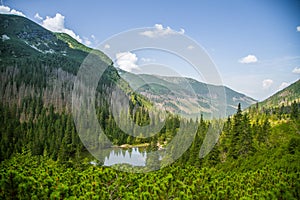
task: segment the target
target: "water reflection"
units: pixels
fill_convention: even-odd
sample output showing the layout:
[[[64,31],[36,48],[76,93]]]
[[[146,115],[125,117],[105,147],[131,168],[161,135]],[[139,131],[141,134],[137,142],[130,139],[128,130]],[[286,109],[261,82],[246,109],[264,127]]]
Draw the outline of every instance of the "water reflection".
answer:
[[[128,164],[134,167],[143,167],[147,166],[150,167],[154,167],[151,165],[159,165],[160,162],[165,152],[164,149],[161,149],[156,152],[147,152],[147,148],[143,147],[123,148],[116,147],[114,148],[102,149],[101,151],[97,151],[99,160],[94,160],[90,162],[91,164],[95,165],[112,166],[120,164]]]
[[[110,149],[110,151],[109,155],[105,157],[104,162],[104,166],[109,166],[117,164],[121,164],[125,163],[129,164],[133,166],[145,166],[146,164],[147,153],[143,150],[139,148],[132,148],[126,149],[116,148],[112,148],[114,149]]]

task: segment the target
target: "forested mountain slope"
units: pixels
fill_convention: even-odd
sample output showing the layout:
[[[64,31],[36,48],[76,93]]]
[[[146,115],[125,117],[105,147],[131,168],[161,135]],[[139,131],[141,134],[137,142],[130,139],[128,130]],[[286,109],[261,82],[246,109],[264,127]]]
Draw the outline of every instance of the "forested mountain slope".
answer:
[[[93,50],[79,43],[68,35],[60,33],[53,33],[45,29],[39,25],[23,17],[12,15],[6,15],[0,14],[0,35],[2,39],[0,41],[0,86],[1,112],[4,118],[12,120],[2,120],[2,135],[0,139],[3,151],[1,155],[1,160],[9,157],[15,152],[20,152],[23,146],[27,146],[36,154],[41,155],[45,151],[56,160],[61,149],[65,149],[67,145],[70,150],[68,152],[62,151],[64,155],[70,154],[75,155],[74,152],[83,152],[84,148],[75,130],[74,124],[71,112],[72,96],[73,86],[78,71],[85,58],[90,54],[95,55],[101,65],[103,65],[105,70],[98,84],[95,102],[99,121],[107,131],[110,139],[121,137],[124,133],[116,127],[109,108],[110,96],[115,89],[128,96],[132,111],[135,105],[139,105],[139,109],[135,113],[145,112],[143,106],[152,106],[144,97],[135,93],[129,86],[119,75],[116,69],[112,66],[112,62],[108,57],[98,50]],[[124,143],[127,137],[118,141],[116,138],[115,143]],[[115,131],[111,133],[112,127],[115,127]],[[6,129],[9,125],[11,129]]]
[[[92,50],[79,43],[68,35],[60,33],[53,33],[45,29],[39,25],[23,17],[11,15],[6,15],[0,14],[0,34],[3,40],[0,40],[1,72],[1,81],[0,94],[3,101],[11,104],[16,103],[20,106],[21,101],[26,97],[32,96],[41,98],[46,106],[52,104],[59,110],[64,109],[71,101],[70,97],[75,77],[80,66],[86,57]],[[110,83],[119,79],[117,71],[112,66],[112,61],[100,51],[92,51],[97,54],[103,62],[109,66],[105,77]]]
[[[0,35],[2,38],[0,47],[2,84],[0,94],[8,103],[13,103],[17,98],[19,103],[24,96],[28,96],[33,90],[41,89],[38,96],[42,96],[45,104],[54,104],[55,108],[63,109],[70,100],[70,93],[75,76],[80,66],[86,57],[91,52],[97,55],[100,59],[109,66],[103,81],[113,82],[117,82],[120,87],[128,93],[133,93],[128,84],[120,77],[115,69],[111,60],[99,50],[94,50],[81,44],[71,37],[63,33],[53,33],[45,29],[39,25],[23,17],[11,15],[2,15],[0,23]],[[145,85],[137,91],[149,98],[155,96],[160,102],[171,112],[177,109],[181,109],[185,113],[185,106],[191,109],[186,114],[193,115],[200,115],[197,113],[191,113],[192,108],[199,109],[205,117],[210,115],[217,107],[214,103],[214,98],[218,98],[218,94],[211,94],[206,84],[190,79],[184,79],[192,88],[196,95],[194,95],[184,88],[185,86],[181,80],[183,78],[173,77],[162,77],[146,75],[140,75],[148,81],[154,81],[159,84],[153,85]],[[224,87],[226,98],[226,114],[230,115],[234,113],[239,102],[245,108],[256,102],[251,98]],[[130,73],[121,72],[123,78],[132,84],[139,81],[140,77]],[[168,88],[175,89],[176,93],[170,93],[162,95],[159,90]]]
[[[279,91],[275,94],[263,101],[259,103],[260,106],[265,108],[279,106],[286,105],[290,105],[295,101],[299,102],[300,100],[300,79],[298,80],[282,90]]]
[[[240,103],[244,109],[257,102],[255,100],[243,94],[237,92],[225,86],[217,86],[204,83],[198,81],[190,78],[178,77],[156,76],[158,75],[140,74],[136,75],[119,69],[119,73],[124,79],[128,81],[131,87],[135,88],[143,83],[146,84],[137,89],[139,92],[153,101],[161,105],[169,111],[180,110],[190,115],[197,115],[198,109],[206,118],[212,113],[216,111],[217,107],[216,103],[214,100],[219,98],[223,98],[217,91],[223,90],[225,95],[224,98],[224,103],[226,103],[226,115],[230,115],[234,114],[239,103]]]

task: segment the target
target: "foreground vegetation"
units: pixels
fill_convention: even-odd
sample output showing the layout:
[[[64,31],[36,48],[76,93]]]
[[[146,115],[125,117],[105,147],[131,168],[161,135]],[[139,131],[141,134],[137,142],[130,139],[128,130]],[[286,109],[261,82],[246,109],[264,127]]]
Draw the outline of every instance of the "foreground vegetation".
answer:
[[[73,199],[160,199],[238,199],[242,198],[247,199],[299,199],[300,196],[299,171],[295,172],[286,171],[285,169],[275,168],[271,165],[267,165],[262,168],[244,171],[234,170],[223,171],[222,169],[204,167],[200,169],[196,167],[192,166],[181,167],[174,165],[155,172],[144,174],[132,174],[116,171],[110,168],[93,166],[88,164],[75,165],[60,164],[59,162],[40,156],[32,156],[26,153],[16,155],[11,159],[1,163],[1,178],[0,199],[49,199],[62,199],[66,198]]]
[[[172,165],[151,173],[132,174],[119,171],[103,166],[92,166],[87,159],[71,159],[73,152],[57,150],[57,155],[50,152],[51,148],[38,152],[32,152],[31,148],[22,147],[20,153],[16,152],[0,163],[0,199],[111,199],[300,199],[300,162],[299,105],[295,102],[290,106],[280,109],[257,110],[253,109],[243,113],[239,108],[236,114],[228,119],[224,126],[224,130],[219,141],[211,153],[203,159],[199,159],[199,149],[203,139],[201,130],[205,130],[210,123],[201,119],[199,121],[199,130],[192,145],[186,153]],[[6,137],[3,133],[7,133],[11,130],[20,130],[2,127],[1,141]],[[72,128],[63,128],[65,133],[61,144],[65,143],[67,132],[73,133]],[[66,126],[72,127],[68,117],[64,118]],[[10,124],[12,119],[6,119],[5,123]],[[17,139],[12,136],[11,141]],[[32,144],[36,141],[33,137]]]

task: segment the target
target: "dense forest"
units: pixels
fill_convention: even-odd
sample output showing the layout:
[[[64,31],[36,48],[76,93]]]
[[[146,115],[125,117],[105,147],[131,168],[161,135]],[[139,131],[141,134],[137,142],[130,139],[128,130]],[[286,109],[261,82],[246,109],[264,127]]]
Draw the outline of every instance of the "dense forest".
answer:
[[[27,100],[31,103],[24,103],[27,116],[33,119],[25,121],[19,121],[20,114],[16,108],[1,105],[1,170],[0,195],[2,199],[42,199],[46,198],[57,199],[69,198],[96,199],[134,199],[138,198],[143,199],[234,199],[239,198],[264,199],[299,199],[300,195],[299,169],[300,163],[300,137],[299,133],[300,125],[299,103],[294,102],[292,105],[279,108],[266,109],[254,108],[244,111],[239,107],[236,114],[226,120],[220,139],[212,151],[205,158],[199,158],[199,152],[205,132],[211,122],[201,118],[193,123],[198,123],[198,130],[193,143],[180,159],[171,165],[158,171],[144,174],[133,174],[118,171],[109,167],[92,165],[82,155],[84,148],[75,130],[71,115],[66,113],[55,113],[52,106],[48,109],[41,107],[42,103],[37,100]],[[160,139],[177,129],[176,117],[170,117],[168,124],[156,139]],[[114,132],[111,126],[110,115],[104,120],[108,132]],[[133,139],[132,143],[141,142]],[[132,141],[125,137],[126,142]]]

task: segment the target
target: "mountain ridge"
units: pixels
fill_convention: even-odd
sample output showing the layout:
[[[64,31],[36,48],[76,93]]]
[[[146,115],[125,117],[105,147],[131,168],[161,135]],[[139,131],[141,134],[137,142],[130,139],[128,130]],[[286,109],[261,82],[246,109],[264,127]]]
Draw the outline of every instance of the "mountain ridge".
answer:
[[[113,67],[113,63],[109,57],[99,50],[95,50],[80,43],[70,36],[64,33],[54,33],[44,28],[38,24],[24,17],[12,15],[1,15],[0,28],[0,36],[10,39],[0,41],[1,45],[0,50],[1,61],[3,66],[12,65],[17,61],[22,65],[30,60],[32,66],[38,65],[53,66],[56,70],[60,68],[64,71],[60,72],[57,70],[56,75],[52,73],[47,75],[48,72],[41,72],[45,75],[53,77],[58,75],[59,72],[65,75],[60,75],[61,79],[58,81],[60,85],[64,83],[66,78],[70,81],[74,79],[77,72],[84,59],[92,52],[97,55],[112,68],[109,76],[114,76],[114,78],[110,77],[113,81],[119,80],[117,73],[122,74],[122,71],[118,71]],[[218,107],[214,99],[218,98],[218,94],[208,92],[207,84],[199,82],[191,78],[169,77],[164,77],[145,75],[141,76],[153,82],[158,82],[159,84],[147,84],[137,91],[149,99],[154,100],[148,97],[156,97],[156,103],[161,103],[161,105],[167,105],[168,111],[182,110],[188,114],[200,115],[196,112],[192,114],[190,110],[196,110],[200,108],[201,113],[205,115],[218,111]],[[224,89],[227,96],[226,101],[228,105],[226,105],[227,115],[233,114],[236,110],[238,103],[242,103],[244,109],[257,101],[241,93],[239,93],[225,86],[215,86],[209,85],[211,88],[220,90]],[[127,79],[121,76],[128,83],[122,82],[123,88],[128,88],[125,84],[130,83],[134,80],[138,81],[140,75],[128,74],[126,75],[132,78]],[[29,78],[25,69],[23,75],[18,77],[27,76],[27,82],[35,82],[30,79],[41,79],[35,76]],[[43,77],[45,81],[44,85],[49,84],[49,77]],[[129,85],[134,89],[138,89],[133,84]],[[168,87],[173,93],[164,94],[168,92]],[[70,98],[70,94],[64,94],[64,96]],[[60,94],[56,94],[56,98],[60,98]],[[140,102],[144,102],[141,97]],[[39,86],[33,83],[35,87]],[[184,88],[187,86],[189,89]],[[128,91],[131,89],[125,89]],[[17,94],[11,95],[16,96]],[[66,74],[71,73],[71,75]]]
[[[58,56],[64,56],[77,62],[81,62],[86,57],[88,53],[93,52],[100,56],[103,61],[104,61],[111,66],[112,62],[103,52],[87,47],[80,43],[70,36],[64,33],[55,33],[48,30],[36,23],[25,17],[20,16],[16,15],[11,15],[1,14],[0,28],[0,35],[2,38],[5,34],[6,39],[2,39],[2,43],[0,49],[1,61],[4,62],[5,60],[4,58],[8,59],[12,56],[12,59],[18,59],[31,57],[33,59],[42,59],[42,57],[53,55]]]
[[[291,105],[294,101],[299,102],[300,102],[300,79],[297,80],[285,88],[277,92],[266,99],[258,103],[258,106],[262,108],[278,107],[283,105],[286,106]]]
[[[235,112],[239,103],[241,103],[244,109],[257,102],[257,101],[241,93],[236,92],[228,87],[224,86],[208,84],[201,82],[191,78],[165,76],[145,74],[133,74],[120,69],[118,69],[120,76],[127,81],[134,90],[137,90],[150,99],[157,103],[161,103],[161,101],[166,101],[160,106],[162,106],[171,111],[175,109],[183,109],[187,107],[190,108],[189,112],[192,110],[197,110],[199,106],[201,113],[208,117],[215,109],[216,105],[212,105],[215,98],[225,98],[227,104],[226,109],[226,115],[231,115]],[[214,91],[224,90],[225,97],[223,97]],[[186,113],[192,115],[198,113]]]

